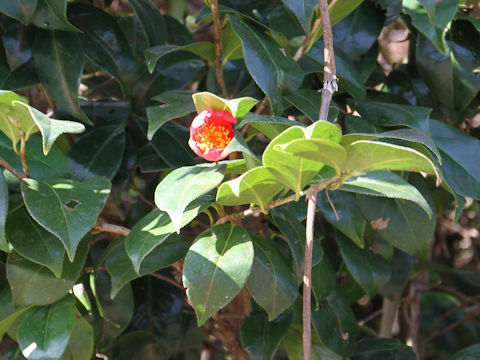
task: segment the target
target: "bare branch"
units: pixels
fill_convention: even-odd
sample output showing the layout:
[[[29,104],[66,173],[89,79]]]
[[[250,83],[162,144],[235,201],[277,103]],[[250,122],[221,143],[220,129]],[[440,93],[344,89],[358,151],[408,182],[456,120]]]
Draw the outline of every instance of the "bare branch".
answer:
[[[216,74],[217,81],[223,96],[227,97],[228,95],[224,78],[221,57],[221,31],[219,15],[218,4],[218,0],[212,0],[211,4],[211,8],[214,27],[214,43],[215,53],[214,66]]]
[[[0,165],[2,166],[9,171],[16,177],[21,181],[22,180],[26,177],[25,176],[18,172],[14,167],[9,164],[1,157],[0,158]]]
[[[124,236],[128,236],[131,230],[125,227],[113,224],[104,223],[100,222],[98,222],[92,227],[96,230],[120,235]]]

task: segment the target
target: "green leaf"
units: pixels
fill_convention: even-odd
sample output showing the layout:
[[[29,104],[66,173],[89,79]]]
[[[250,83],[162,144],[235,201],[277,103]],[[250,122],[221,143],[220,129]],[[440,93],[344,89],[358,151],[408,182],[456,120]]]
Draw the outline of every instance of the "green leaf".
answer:
[[[30,360],[42,360],[59,359],[67,347],[69,339],[74,327],[75,319],[74,298],[70,295],[61,300],[48,306],[38,307],[29,310],[23,317],[17,332],[18,342],[24,356]]]
[[[234,16],[229,16],[234,30],[240,38],[242,42],[244,58],[248,69],[252,77],[262,90],[269,98],[274,115],[280,115],[283,109],[282,96],[282,91],[295,91],[299,86],[303,78],[303,73],[300,67],[291,57],[283,55],[278,45],[270,37],[265,34],[254,25]]]
[[[326,255],[325,255],[319,263],[312,267],[312,291],[316,299],[317,305],[317,309],[320,302],[328,297],[337,286],[337,278],[336,273],[330,261]]]
[[[38,2],[33,15],[31,22],[38,27],[47,30],[54,30],[75,31],[79,31],[66,19],[66,11],[67,5],[66,1],[62,0],[37,0]]]
[[[0,171],[0,250],[5,252],[9,252],[10,250],[8,245],[6,236],[5,232],[5,228],[6,220],[8,212],[8,187],[3,174],[3,171]]]
[[[254,257],[251,273],[247,283],[248,289],[255,301],[268,313],[269,322],[275,319],[284,311],[293,304],[298,295],[298,289],[296,280],[289,265],[279,252],[275,246],[266,239],[262,237],[253,235]]]
[[[51,271],[47,268],[30,261],[13,252],[8,256],[6,266],[7,278],[12,291],[13,301],[15,305],[47,305],[56,301],[65,296],[75,283],[83,267],[87,252],[88,244],[88,240],[84,240],[79,247],[73,263],[69,262],[65,257],[62,269],[62,274],[60,278],[56,278]]]
[[[165,21],[163,16],[155,5],[149,0],[128,0],[129,3],[133,8],[138,18],[147,42],[147,46],[150,47],[166,43],[167,39],[167,31]]]
[[[242,346],[248,353],[253,360],[261,360],[265,359],[270,360],[274,357],[280,344],[288,331],[292,318],[292,313],[283,313],[273,321],[269,322],[265,313],[261,312],[255,312],[244,318],[240,330],[240,337]]]
[[[18,20],[24,24],[29,24],[32,16],[33,16],[35,9],[37,5],[37,0],[19,0],[17,1],[8,1],[0,3],[0,12],[2,12],[6,15],[14,18]]]
[[[342,170],[342,172],[366,172],[378,170],[399,170],[419,172],[422,171],[428,174],[435,174],[438,178],[438,173],[436,167],[430,159],[421,153],[411,148],[376,141],[360,140],[352,143],[346,146],[347,158]]]
[[[231,301],[241,290],[247,281],[253,263],[254,253],[252,241],[249,234],[241,227],[229,224],[224,224],[215,227],[199,235],[194,243],[190,248],[186,256],[183,269],[183,283],[187,291],[187,295],[196,313],[198,326],[203,325],[209,317]]]
[[[374,360],[378,359],[385,360],[414,360],[417,358],[411,347],[407,346],[397,339],[376,338],[372,339],[361,339],[358,343],[354,344],[351,350],[351,360]],[[466,358],[462,358],[463,360],[467,360]]]
[[[431,23],[433,24],[435,20],[435,1],[433,0],[419,0],[419,1],[424,7],[427,12],[428,15]]]
[[[158,210],[154,210],[138,221],[135,225],[126,239],[125,246],[126,251],[133,264],[135,271],[139,274],[141,265],[147,255],[151,253],[154,249],[165,241],[170,235],[176,231],[173,223],[167,212]],[[182,217],[181,227],[185,226],[199,214],[204,209],[210,205],[210,197],[206,197],[198,199],[190,204],[187,208]]]
[[[9,24],[4,24],[4,32],[2,36],[2,40],[5,50],[6,60],[11,70],[14,71],[31,59],[32,55],[32,47],[31,49],[33,34],[33,27],[27,27],[18,22],[13,22]]]
[[[260,161],[257,157],[251,150],[243,137],[240,132],[234,132],[234,137],[223,151],[221,155],[227,155],[233,152],[242,152],[247,165],[248,169],[256,167],[261,165]]]
[[[91,178],[83,183],[71,180],[53,180],[39,181],[32,179],[24,179],[21,185],[23,198],[28,211],[37,222],[46,229],[57,236],[62,242],[70,260],[73,261],[78,244],[84,235],[88,233],[95,223],[104,206],[110,192],[111,184],[106,178]]]
[[[367,249],[361,249],[341,234],[337,233],[336,240],[343,258],[350,273],[366,293],[370,295],[371,297],[379,292],[389,280],[391,275],[390,271],[390,267],[387,261],[381,256],[372,252]]]
[[[394,302],[398,302],[401,298],[404,290],[409,280],[412,273],[414,262],[414,257],[404,252],[394,248],[394,253],[390,264],[391,270],[391,277],[388,283],[384,287],[381,292],[383,296]]]
[[[463,349],[458,352],[452,357],[448,358],[448,360],[475,360],[475,357],[479,355],[480,349],[480,344],[474,344]]]
[[[317,91],[309,89],[300,89],[284,97],[286,98],[287,102],[294,106],[314,122],[319,121],[319,113],[321,101],[321,93]]]
[[[188,249],[191,244],[190,240],[184,237],[176,235],[170,235],[167,239],[162,242],[151,251],[144,259],[141,264],[138,274],[137,274],[129,257],[125,249],[125,240],[118,240],[112,247],[111,251],[105,261],[106,268],[110,275],[112,284],[110,297],[113,299],[123,287],[126,284],[132,280],[137,278],[159,270],[172,264],[184,257]]]
[[[459,4],[459,0],[450,0],[437,3],[434,8],[433,22],[428,16],[431,16],[432,10],[428,13],[422,2],[415,0],[403,0],[403,12],[410,16],[412,20],[412,24],[425,36],[434,43],[436,47],[445,53],[448,49],[445,39],[445,31],[458,9]]]
[[[5,230],[7,238],[15,250],[21,255],[29,260],[49,268],[58,279],[61,275],[65,251],[63,245],[56,236],[50,233],[40,226],[31,218],[23,204],[11,210],[8,216],[8,222]]]
[[[328,198],[325,190],[317,194],[317,206],[326,220],[336,228],[351,239],[358,247],[363,248],[364,244],[364,233],[366,224],[366,220],[356,202],[355,195],[340,191],[336,191],[328,192]],[[332,206],[335,208],[336,214],[332,208]]]
[[[9,286],[5,286],[0,293],[0,341],[4,335],[16,321],[18,317],[34,305],[15,307],[12,300],[12,296],[11,291]]]
[[[222,52],[223,58],[222,63],[223,67],[229,61],[243,58],[242,44],[240,39],[233,29],[230,20],[227,24],[223,26],[221,39],[222,41]]]
[[[218,166],[214,164],[202,164],[194,166],[178,168],[167,175],[157,186],[155,192],[155,203],[159,209],[168,213],[177,232],[179,232],[181,227],[183,215],[186,208],[192,201],[216,188],[222,182],[224,175],[224,166]]]
[[[243,126],[248,124],[259,131],[270,139],[274,138],[288,128],[295,125],[303,125],[302,123],[298,123],[279,116],[262,115],[252,114],[248,114],[237,126],[237,128],[242,128]]]
[[[266,211],[266,207],[272,199],[282,188],[281,184],[268,168],[262,166],[251,169],[235,179],[227,181],[221,184],[217,193],[217,201],[222,204],[231,206],[245,204],[252,204],[259,205],[264,212]]]
[[[282,0],[286,7],[288,7],[295,15],[299,21],[303,28],[305,34],[308,34],[310,31],[311,22],[314,11],[318,6],[318,2],[315,0],[302,0],[298,1],[294,0]]]
[[[26,144],[26,161],[32,178],[39,180],[55,178],[71,178],[71,170],[67,159],[63,153],[54,145],[46,157],[43,153],[41,137],[32,136]],[[0,132],[0,150],[2,158],[15,168],[18,172],[23,173],[22,165],[18,156],[12,148],[11,143],[7,137]]]
[[[357,195],[357,201],[364,215],[371,223],[374,228],[387,242],[403,251],[421,258],[425,258],[432,240],[435,228],[436,220],[436,214],[433,204],[423,189],[420,189],[422,194],[429,203],[430,207],[433,211],[433,216],[429,217],[422,208],[413,202],[400,199],[390,199],[373,197],[369,196]]]
[[[250,97],[244,97],[233,99],[225,99],[218,96],[209,92],[200,92],[192,95],[195,106],[197,113],[199,113],[205,110],[215,110],[219,111],[226,110],[230,112],[238,121],[245,117],[250,110],[254,106],[258,103],[258,100]]]
[[[340,190],[367,195],[384,197],[408,200],[413,202],[420,206],[431,217],[433,213],[428,203],[423,196],[417,189],[395,173],[388,171],[373,171],[362,176],[349,178],[344,183],[340,188]]]
[[[158,61],[158,60],[167,55],[179,51],[184,51],[192,53],[208,61],[213,65],[214,59],[214,44],[210,42],[206,41],[193,42],[194,43],[181,46],[173,45],[161,45],[149,48],[145,50],[145,58],[148,69],[152,74]]]
[[[74,178],[81,181],[96,176],[104,176],[109,179],[113,179],[120,167],[124,154],[126,143],[125,124],[119,124],[115,125],[97,126],[80,138],[80,140],[73,145],[68,154]]]
[[[56,104],[64,109],[80,120],[88,124],[92,124],[80,108],[78,101],[78,90],[80,83],[83,67],[83,52],[81,43],[77,34],[68,32],[56,31],[36,31],[33,46],[33,57],[37,74],[43,85]]]
[[[85,126],[79,123],[70,121],[52,119],[36,109],[20,101],[13,101],[14,110],[17,109],[19,110],[15,113],[19,115],[22,111],[25,117],[30,117],[38,128],[36,131],[40,130],[43,141],[43,153],[47,155],[57,138],[63,133],[77,134],[85,131]],[[19,119],[21,123],[23,119]],[[32,122],[28,119],[28,123]]]
[[[94,332],[92,327],[86,319],[77,313],[76,316],[74,326],[65,352],[59,360],[90,360],[92,356],[94,348]]]
[[[148,139],[151,140],[156,131],[164,124],[168,121],[187,115],[195,111],[194,104],[192,100],[192,96],[193,92],[184,90],[175,90],[162,93],[152,99],[164,103],[158,106],[152,106],[147,108],[147,116],[149,121],[147,135]]]

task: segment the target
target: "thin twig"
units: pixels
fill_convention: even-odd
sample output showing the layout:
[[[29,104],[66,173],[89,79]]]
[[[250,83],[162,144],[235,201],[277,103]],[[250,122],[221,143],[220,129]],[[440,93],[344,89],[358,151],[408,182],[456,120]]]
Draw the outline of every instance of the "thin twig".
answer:
[[[160,274],[154,273],[153,273],[148,274],[148,275],[164,281],[182,290],[182,291],[186,291],[185,290],[182,285],[181,285],[175,281],[167,277]]]
[[[25,144],[26,146],[25,135],[23,131],[20,137],[20,148],[19,155],[24,173],[25,173],[25,177],[29,178],[30,176],[29,171],[26,160],[25,151]]]
[[[124,236],[128,236],[130,234],[131,230],[125,227],[118,225],[99,222],[98,222],[92,227],[96,230],[120,235]]]
[[[212,0],[211,4],[211,8],[214,27],[214,43],[215,53],[214,66],[216,74],[217,81],[223,96],[227,97],[228,95],[224,78],[221,57],[221,30],[219,16],[218,4],[218,0]]]
[[[321,23],[321,17],[320,17],[315,20],[315,21],[309,33],[306,37],[301,45],[296,52],[293,58],[296,62],[297,61],[303,56],[306,49],[311,40]]]
[[[3,159],[4,158],[0,157],[0,165],[2,166],[9,171],[16,177],[21,181],[26,177],[20,173]]]

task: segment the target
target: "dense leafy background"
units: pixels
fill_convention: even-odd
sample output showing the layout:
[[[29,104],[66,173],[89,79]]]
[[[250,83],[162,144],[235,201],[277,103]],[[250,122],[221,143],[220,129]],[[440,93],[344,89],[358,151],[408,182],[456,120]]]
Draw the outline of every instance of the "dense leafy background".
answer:
[[[24,153],[31,178],[21,181],[6,170],[0,172],[0,314],[0,359],[64,360],[113,359],[245,359],[302,359],[301,283],[303,274],[306,208],[303,190],[327,177],[338,179],[330,190],[319,192],[313,260],[313,358],[318,359],[474,359],[480,352],[480,276],[479,210],[480,188],[480,10],[474,1],[378,0],[332,0],[330,7],[339,87],[326,120],[317,122],[323,75],[323,44],[315,0],[221,0],[222,63],[229,100],[218,97],[211,11],[202,1],[98,0],[21,0],[0,2],[0,120],[0,157],[23,175],[19,152]],[[210,108],[230,111],[238,120],[229,160],[207,164],[188,148],[188,127],[195,112]],[[252,203],[265,212],[216,226],[218,218],[246,209]],[[267,211],[273,201],[290,196],[297,199]],[[295,54],[309,32],[312,36],[299,60]],[[397,315],[389,318],[391,308],[397,308]]]

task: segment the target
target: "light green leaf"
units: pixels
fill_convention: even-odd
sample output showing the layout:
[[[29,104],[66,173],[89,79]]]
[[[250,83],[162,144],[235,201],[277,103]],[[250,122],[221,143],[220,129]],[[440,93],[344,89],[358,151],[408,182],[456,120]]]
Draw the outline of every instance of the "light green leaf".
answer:
[[[110,192],[111,182],[104,178],[92,178],[82,183],[71,180],[54,180],[39,181],[32,179],[24,179],[21,185],[23,198],[28,211],[37,222],[46,229],[57,236],[62,242],[70,260],[73,261],[77,247],[81,239],[92,228],[104,206]]]
[[[254,168],[248,171],[241,176],[223,183],[220,186],[217,193],[217,201],[224,205],[231,205],[252,204],[259,205],[263,211],[266,211],[266,207],[272,199],[282,188],[281,184],[268,168],[262,166]]]
[[[155,191],[155,203],[159,209],[168,213],[178,234],[180,230],[183,216],[183,214],[186,208],[192,201],[216,188],[222,182],[224,175],[224,166],[218,166],[214,163],[210,164],[202,164],[194,166],[184,167],[176,169],[167,175],[158,185]]]
[[[181,46],[173,45],[161,45],[149,48],[145,50],[145,57],[148,70],[152,74],[159,59],[166,55],[179,51],[184,51],[192,53],[207,60],[213,65],[214,59],[214,47],[213,43],[205,41],[201,41],[190,44]]]
[[[195,106],[197,113],[199,113],[205,110],[215,110],[219,111],[226,110],[230,112],[237,120],[241,120],[250,111],[253,106],[259,101],[250,97],[244,97],[233,99],[224,99],[214,94],[207,92],[200,92],[193,95],[192,96]]]
[[[229,224],[224,224],[215,227],[199,235],[189,250],[185,259],[183,270],[183,283],[187,290],[187,295],[196,312],[198,326],[203,325],[211,315],[227,304],[238,294],[245,284],[250,274],[254,256],[253,244],[249,234],[241,227]]]
[[[20,349],[25,357],[30,360],[48,360],[60,358],[66,349],[70,337],[73,330],[75,321],[74,296],[68,296],[50,306],[37,307],[29,310],[23,317],[17,332],[17,337]]]

